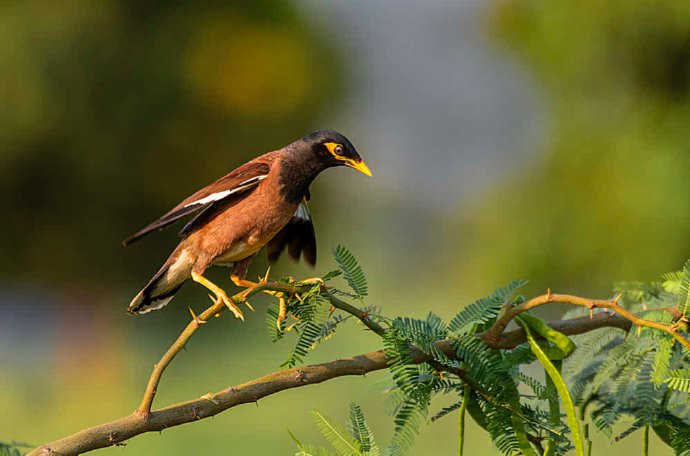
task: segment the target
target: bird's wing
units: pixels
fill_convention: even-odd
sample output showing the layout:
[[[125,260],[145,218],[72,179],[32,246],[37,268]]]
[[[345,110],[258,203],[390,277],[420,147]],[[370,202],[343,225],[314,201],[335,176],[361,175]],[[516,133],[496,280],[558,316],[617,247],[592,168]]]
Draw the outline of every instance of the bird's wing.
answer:
[[[311,215],[305,198],[300,205],[290,221],[267,245],[268,262],[275,262],[287,245],[289,257],[294,260],[298,260],[301,254],[310,265],[314,266],[316,262],[316,237]]]
[[[127,246],[150,232],[164,228],[181,218],[220,201],[226,201],[230,198],[242,198],[249,194],[269,173],[271,160],[266,155],[243,165],[211,184],[201,189],[181,202],[168,212],[142,229],[123,241],[123,245]]]

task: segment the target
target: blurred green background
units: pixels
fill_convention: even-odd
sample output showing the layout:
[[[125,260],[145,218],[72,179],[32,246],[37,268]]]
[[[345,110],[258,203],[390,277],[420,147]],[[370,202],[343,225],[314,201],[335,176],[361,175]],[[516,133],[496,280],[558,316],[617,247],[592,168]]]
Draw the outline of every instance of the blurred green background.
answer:
[[[123,310],[175,245],[175,229],[124,250],[119,241],[199,188],[256,155],[280,147],[313,130],[335,127],[351,139],[374,172],[373,180],[345,170],[327,171],[312,187],[312,206],[320,251],[317,274],[333,268],[328,251],[340,242],[356,253],[369,276],[372,301],[390,315],[425,315],[430,309],[447,318],[471,300],[514,278],[530,279],[533,293],[547,289],[606,297],[614,280],[652,280],[662,272],[678,269],[690,252],[690,39],[690,2],[563,0],[366,1],[266,0],[252,2],[67,0],[50,2],[12,0],[0,3],[0,187],[3,210],[0,237],[0,440],[22,440],[37,445],[131,412],[137,404],[152,366],[189,318],[187,306],[200,310],[207,304],[204,291],[189,284],[164,311],[132,319]],[[205,421],[138,437],[123,448],[102,449],[102,454],[293,454],[294,445],[285,429],[308,441],[321,442],[308,411],[317,408],[335,421],[344,421],[350,399],[359,402],[381,441],[391,435],[392,423],[382,407],[386,374],[381,372],[272,396]],[[155,403],[160,406],[196,397],[278,369],[293,341],[271,344],[264,322],[264,305],[259,301],[244,325],[226,316],[203,328],[165,374]],[[354,324],[317,349],[309,361],[323,361],[379,348],[376,339]],[[457,439],[453,417],[423,428],[413,454],[454,454]],[[640,448],[637,435],[611,448],[602,438],[595,441],[595,455]],[[493,454],[490,440],[474,427],[468,442],[472,454]],[[313,276],[315,271],[281,260],[272,275]],[[265,272],[264,259],[253,262],[251,276]],[[655,455],[671,454],[653,442]],[[226,270],[211,275],[225,282]]]

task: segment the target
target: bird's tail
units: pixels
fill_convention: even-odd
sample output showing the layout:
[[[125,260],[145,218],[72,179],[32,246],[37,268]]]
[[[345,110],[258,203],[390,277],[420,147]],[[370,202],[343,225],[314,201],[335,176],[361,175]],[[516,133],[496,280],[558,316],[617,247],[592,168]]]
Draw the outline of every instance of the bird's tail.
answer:
[[[127,308],[127,312],[134,315],[147,313],[151,311],[160,309],[170,302],[189,276],[188,274],[177,272],[176,274],[174,264],[169,259],[142,290],[137,294]]]

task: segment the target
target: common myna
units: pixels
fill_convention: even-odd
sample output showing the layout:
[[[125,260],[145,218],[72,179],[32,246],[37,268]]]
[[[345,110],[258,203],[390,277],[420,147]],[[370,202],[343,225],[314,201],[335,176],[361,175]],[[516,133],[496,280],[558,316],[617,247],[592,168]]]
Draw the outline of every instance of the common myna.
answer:
[[[316,259],[316,244],[314,228],[306,202],[309,198],[309,186],[320,172],[330,167],[349,166],[371,177],[371,172],[349,140],[340,133],[330,130],[318,130],[278,150],[261,155],[193,194],[165,214],[124,241],[125,246],[153,231],[165,228],[182,217],[196,212],[195,217],[185,225],[179,233],[182,240],[158,272],[130,303],[127,310],[132,314],[142,314],[165,307],[187,279],[191,279],[207,288],[214,294],[216,301],[222,300],[237,318],[243,318],[242,313],[228,297],[224,290],[203,276],[210,264],[232,266],[231,279],[237,286],[250,286],[254,284],[244,280],[251,260],[263,246],[267,245],[268,261],[275,262],[287,245],[289,256],[296,260],[302,255],[307,262],[314,266]]]

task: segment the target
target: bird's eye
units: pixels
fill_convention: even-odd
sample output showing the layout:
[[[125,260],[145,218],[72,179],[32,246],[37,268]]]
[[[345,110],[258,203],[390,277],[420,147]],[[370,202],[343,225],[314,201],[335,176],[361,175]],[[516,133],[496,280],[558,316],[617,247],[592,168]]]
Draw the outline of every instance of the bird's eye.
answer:
[[[337,155],[341,155],[343,154],[343,150],[342,146],[338,145],[333,150],[333,152]]]

